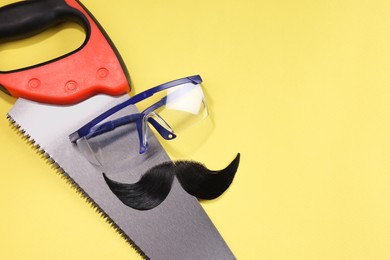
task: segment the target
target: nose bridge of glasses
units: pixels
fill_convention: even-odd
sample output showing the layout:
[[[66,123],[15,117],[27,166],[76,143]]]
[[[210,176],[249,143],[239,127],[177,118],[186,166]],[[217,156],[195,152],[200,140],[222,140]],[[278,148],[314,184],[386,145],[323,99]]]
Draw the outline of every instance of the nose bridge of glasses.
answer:
[[[174,133],[174,131],[169,125],[161,116],[156,113],[152,112],[147,116],[147,120],[156,130],[165,140],[171,140],[175,138],[176,138],[176,135]]]
[[[169,140],[173,139],[177,136],[174,134],[172,129],[164,119],[156,113],[152,112],[148,114],[140,113],[142,116],[142,118],[138,118],[136,121],[137,128],[139,140],[139,153],[141,154],[145,153],[148,149],[148,127],[149,129],[147,122],[149,122],[164,139]]]

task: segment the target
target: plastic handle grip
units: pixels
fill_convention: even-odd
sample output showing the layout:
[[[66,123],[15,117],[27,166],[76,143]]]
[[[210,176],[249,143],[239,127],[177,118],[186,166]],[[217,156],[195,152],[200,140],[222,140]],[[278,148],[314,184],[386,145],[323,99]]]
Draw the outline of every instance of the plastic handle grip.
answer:
[[[55,0],[37,0],[33,1],[26,1],[13,3],[0,9],[0,41],[10,41],[32,36],[60,23],[65,21],[74,20],[82,25],[87,32],[88,28],[88,23],[85,17],[77,10],[69,6],[62,0],[61,1]]]
[[[12,71],[0,71],[0,89],[4,90],[13,96],[20,97],[44,103],[61,104],[71,104],[76,103],[96,94],[101,93],[112,95],[120,95],[129,91],[129,78],[123,61],[111,40],[96,20],[78,0],[31,0],[11,4],[0,8],[0,42],[9,41],[32,36],[62,22],[69,21],[75,21],[83,27],[86,33],[85,42],[77,49],[70,53],[47,62]]]

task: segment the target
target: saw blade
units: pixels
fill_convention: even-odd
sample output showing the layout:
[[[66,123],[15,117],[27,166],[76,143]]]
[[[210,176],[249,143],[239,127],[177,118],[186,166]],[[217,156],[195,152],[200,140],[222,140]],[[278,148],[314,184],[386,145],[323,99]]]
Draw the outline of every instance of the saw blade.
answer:
[[[9,120],[39,149],[50,159],[67,178],[134,248],[143,258],[161,259],[236,259],[196,198],[186,193],[175,179],[168,197],[158,207],[145,211],[136,210],[126,206],[113,194],[105,182],[102,173],[117,181],[128,183],[136,182],[144,172],[153,166],[170,159],[157,139],[152,134],[149,140],[149,150],[147,154],[139,155],[138,150],[138,138],[134,125],[129,125],[118,128],[106,134],[102,137],[94,139],[91,145],[96,148],[101,160],[101,165],[92,164],[77,145],[70,142],[68,135],[76,130],[87,121],[109,108],[124,101],[129,96],[114,97],[103,95],[98,95],[76,105],[70,106],[59,106],[42,104],[19,98],[8,115]],[[138,112],[134,106],[122,110],[115,116],[121,116]]]

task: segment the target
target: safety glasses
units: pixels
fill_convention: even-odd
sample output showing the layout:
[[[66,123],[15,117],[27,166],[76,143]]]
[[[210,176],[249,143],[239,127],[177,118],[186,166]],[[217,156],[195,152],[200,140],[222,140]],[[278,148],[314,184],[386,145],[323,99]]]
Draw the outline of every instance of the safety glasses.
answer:
[[[148,149],[148,143],[147,139],[150,125],[157,131],[160,136],[166,140],[171,140],[177,137],[177,133],[204,119],[208,114],[208,109],[204,94],[201,85],[202,79],[199,75],[195,75],[179,79],[165,83],[140,93],[117,105],[109,109],[86,124],[78,130],[69,136],[71,142],[75,142],[80,139],[89,139],[108,132],[120,126],[132,123],[136,123],[139,140],[139,154],[145,153]],[[103,121],[128,106],[136,104],[145,107],[142,112],[128,115],[108,121]]]

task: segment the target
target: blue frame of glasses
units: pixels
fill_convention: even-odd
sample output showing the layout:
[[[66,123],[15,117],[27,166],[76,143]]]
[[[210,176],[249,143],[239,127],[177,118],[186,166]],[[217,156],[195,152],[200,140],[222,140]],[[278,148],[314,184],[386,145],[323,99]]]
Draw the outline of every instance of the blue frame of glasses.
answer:
[[[165,83],[152,88],[131,97],[127,100],[109,109],[86,124],[69,136],[71,142],[74,143],[81,138],[91,138],[102,134],[112,130],[119,126],[131,123],[136,122],[139,139],[140,147],[139,153],[141,154],[146,152],[148,148],[148,145],[144,130],[146,119],[164,139],[169,140],[174,139],[176,136],[173,131],[165,121],[157,114],[152,112],[162,106],[166,103],[167,96],[164,97],[159,101],[147,108],[143,112],[125,116],[99,124],[100,123],[112,115],[128,106],[133,105],[148,98],[161,91],[184,84],[189,83],[196,85],[200,84],[202,81],[201,75],[194,75]],[[153,117],[157,117],[160,122],[156,121]],[[160,124],[163,122],[164,126]]]

